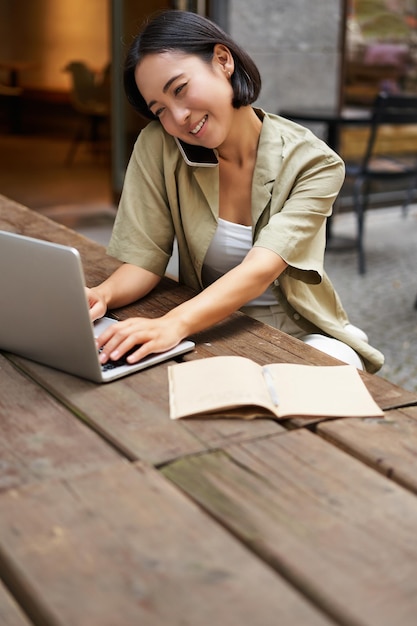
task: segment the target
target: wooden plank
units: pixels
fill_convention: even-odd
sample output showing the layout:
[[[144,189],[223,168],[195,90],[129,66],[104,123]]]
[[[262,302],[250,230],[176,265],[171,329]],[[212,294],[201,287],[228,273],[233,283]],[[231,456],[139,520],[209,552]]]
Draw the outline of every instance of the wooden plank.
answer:
[[[255,551],[339,624],[362,626],[415,626],[417,611],[417,579],[416,574],[417,552],[417,499],[404,489],[305,429],[230,447],[226,450],[181,460],[164,468],[163,473]]]
[[[417,406],[387,412],[385,419],[358,419],[329,421],[318,425],[317,431],[320,435],[361,460],[413,492],[417,494],[417,478],[416,465],[417,443]]]
[[[0,495],[0,572],[36,626],[133,626],[177,625],[208,626],[215,624],[233,626],[267,626],[305,624],[312,626],[332,626],[329,621],[277,575],[156,471],[141,465],[120,463],[70,480],[45,483]]]
[[[0,581],[0,622],[1,626],[31,626],[32,624],[22,611],[8,591]]]
[[[174,421],[169,419],[169,412],[167,362],[108,384],[95,384],[12,355],[7,356],[82,419],[86,423],[131,460],[142,460],[157,465],[185,455],[200,452],[233,442],[242,441],[285,430],[273,420],[261,419],[255,421],[233,420],[215,420]]]
[[[378,375],[372,375],[366,372],[361,372],[361,375],[368,389],[375,400],[384,411],[404,407],[413,404],[417,404],[417,392],[407,390],[385,379]]]
[[[4,357],[0,356],[0,492],[28,483],[72,476],[101,467],[120,458],[116,451],[78,420],[66,409],[43,389],[17,371]]]

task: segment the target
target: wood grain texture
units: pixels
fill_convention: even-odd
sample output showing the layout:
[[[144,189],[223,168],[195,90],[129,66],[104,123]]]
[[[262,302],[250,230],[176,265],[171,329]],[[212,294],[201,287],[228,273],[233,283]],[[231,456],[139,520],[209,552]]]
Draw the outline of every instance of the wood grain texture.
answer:
[[[161,464],[182,456],[218,447],[232,441],[241,441],[281,431],[284,429],[272,420],[265,419],[249,422],[241,420],[220,420],[172,421],[169,417],[168,382],[168,362],[107,384],[95,384],[21,358],[10,355],[9,358],[49,391],[58,401],[62,403],[130,460],[144,460],[155,465]]]
[[[0,492],[29,483],[73,476],[102,467],[121,457],[108,445],[42,388],[13,367],[4,357],[0,354]]]
[[[155,470],[142,465],[119,463],[90,474],[63,481],[56,481],[6,493],[0,496],[0,573],[12,588],[36,626],[134,626],[153,626],[167,624],[174,626],[267,626],[305,624],[312,626],[332,626],[329,621],[268,567],[217,524]]]
[[[306,430],[300,430],[230,447],[226,450],[181,460],[164,468],[163,473],[182,489],[318,606],[341,624],[368,626],[414,626],[417,612],[417,542],[415,538],[417,523],[417,502],[414,496],[368,467]]]
[[[319,424],[317,428],[318,433],[350,454],[358,458],[408,489],[417,494],[417,406],[388,411],[384,420],[364,419],[340,420]]]
[[[32,622],[28,619],[4,585],[0,581],[0,622],[1,626],[32,626]]]

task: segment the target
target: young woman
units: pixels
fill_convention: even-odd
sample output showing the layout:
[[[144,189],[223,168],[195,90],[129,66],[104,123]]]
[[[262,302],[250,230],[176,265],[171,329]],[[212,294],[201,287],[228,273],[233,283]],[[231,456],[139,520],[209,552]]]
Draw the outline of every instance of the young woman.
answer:
[[[179,280],[194,289],[198,294],[158,319],[132,318],[111,327],[98,338],[102,362],[119,358],[137,343],[142,346],[128,358],[132,363],[152,352],[167,350],[184,338],[216,324],[239,309],[346,362],[375,372],[382,366],[383,356],[368,344],[365,334],[351,325],[323,268],[326,220],[344,179],[344,165],[340,158],[308,130],[282,118],[252,107],[262,87],[259,72],[247,54],[214,23],[196,14],[171,10],[155,16],[132,43],[125,63],[125,88],[129,101],[140,114],[152,120],[139,135],[128,166],[121,200],[108,252],[125,263],[103,283],[87,291],[92,320],[103,316],[108,308],[122,307],[148,294],[164,275],[176,237],[179,251]],[[215,152],[219,163],[213,167],[186,164],[175,139]]]

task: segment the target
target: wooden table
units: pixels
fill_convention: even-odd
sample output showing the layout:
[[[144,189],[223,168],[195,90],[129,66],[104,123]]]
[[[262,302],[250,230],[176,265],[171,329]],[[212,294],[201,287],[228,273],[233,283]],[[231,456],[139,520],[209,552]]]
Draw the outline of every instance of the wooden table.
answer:
[[[362,374],[367,386],[386,414],[386,419],[255,421],[203,419],[169,421],[166,363],[107,385],[97,385],[9,354],[0,354],[0,623],[4,626],[158,626],[162,625],[287,626],[415,626],[417,611],[417,396],[375,375]],[[222,354],[245,354],[260,363],[285,361],[331,365],[335,360],[276,330],[237,313],[227,321],[194,337],[197,350],[182,358],[193,359]],[[116,260],[106,257],[102,247],[4,197],[0,197],[0,228],[75,246],[81,251],[88,285],[98,282],[117,266]],[[136,314],[159,315],[190,295],[189,291],[167,278],[152,296],[119,312],[120,317]]]

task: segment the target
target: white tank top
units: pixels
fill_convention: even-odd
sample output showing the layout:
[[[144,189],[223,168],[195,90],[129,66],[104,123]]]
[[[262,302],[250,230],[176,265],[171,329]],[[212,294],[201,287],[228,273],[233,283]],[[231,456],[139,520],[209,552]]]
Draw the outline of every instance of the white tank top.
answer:
[[[252,227],[227,221],[219,217],[217,229],[206,254],[202,270],[202,277],[204,286],[209,285],[233,268],[240,264],[248,253],[252,246]],[[277,304],[277,301],[272,292],[272,288],[268,288],[262,295],[245,304],[245,306],[264,306]]]

